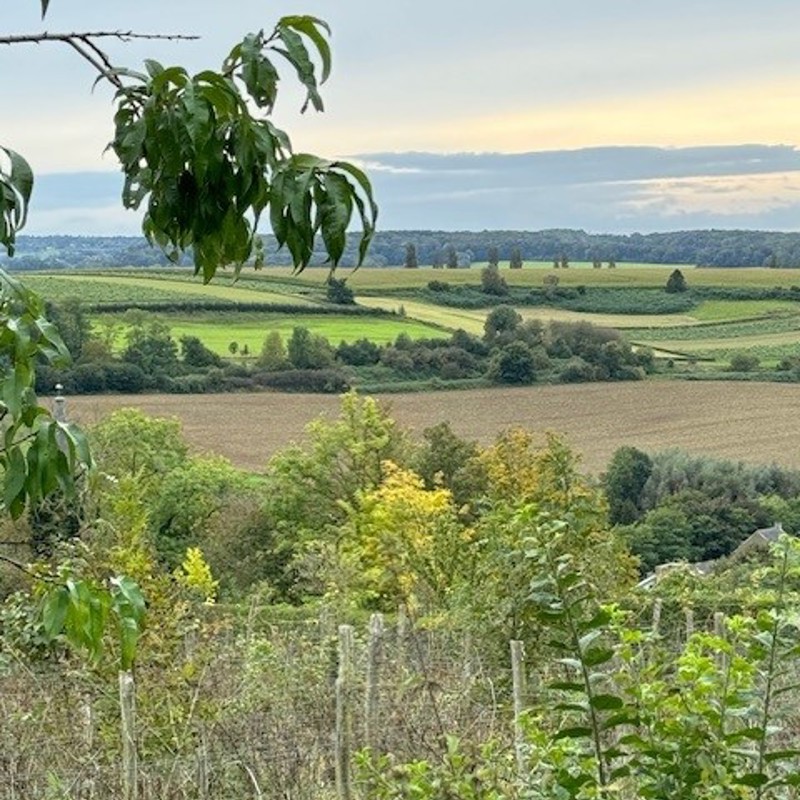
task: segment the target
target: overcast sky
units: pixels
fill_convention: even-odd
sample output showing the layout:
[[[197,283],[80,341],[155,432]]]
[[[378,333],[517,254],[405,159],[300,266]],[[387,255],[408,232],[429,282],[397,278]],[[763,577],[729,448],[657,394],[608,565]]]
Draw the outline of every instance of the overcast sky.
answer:
[[[296,148],[330,156],[357,156],[373,168],[385,228],[576,227],[625,231],[711,226],[800,228],[800,159],[794,149],[800,142],[800,2],[796,0],[636,0],[496,0],[486,3],[445,0],[272,0],[113,0],[53,0],[45,25],[38,19],[39,0],[3,0],[0,32],[112,29],[199,34],[200,42],[109,45],[114,62],[136,67],[147,56],[197,69],[217,65],[242,33],[271,25],[281,13],[313,13],[329,21],[333,29],[334,71],[324,90],[327,113],[298,115],[299,94],[287,91],[276,121],[291,132]],[[102,151],[111,134],[112,96],[104,86],[90,92],[95,75],[68,47],[45,45],[0,48],[0,143],[24,153],[42,178],[27,232],[135,232],[137,217],[119,211],[115,179],[86,173],[116,171],[113,159]],[[539,155],[497,159],[490,153]],[[470,154],[458,162],[444,156],[457,153]],[[749,150],[741,145],[773,146]]]

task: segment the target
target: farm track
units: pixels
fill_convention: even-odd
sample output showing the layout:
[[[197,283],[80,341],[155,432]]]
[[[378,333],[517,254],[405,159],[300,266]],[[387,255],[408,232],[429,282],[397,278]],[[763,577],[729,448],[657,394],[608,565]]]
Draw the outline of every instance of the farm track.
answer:
[[[581,453],[585,470],[600,473],[617,447],[628,444],[649,451],[675,447],[699,454],[707,454],[755,463],[773,462],[800,470],[800,425],[796,416],[800,400],[800,386],[788,384],[715,382],[645,382],[638,383],[592,384],[382,395],[396,421],[417,436],[427,427],[446,420],[459,435],[489,445],[501,430],[520,426],[539,432],[551,430],[565,434],[571,446]],[[325,395],[261,393],[254,394],[95,396],[68,398],[69,415],[87,426],[116,408],[134,406],[153,416],[179,416],[186,438],[195,451],[219,453],[243,469],[262,470],[269,457],[292,442],[303,443],[305,426],[320,415],[333,420],[338,414],[339,398]]]

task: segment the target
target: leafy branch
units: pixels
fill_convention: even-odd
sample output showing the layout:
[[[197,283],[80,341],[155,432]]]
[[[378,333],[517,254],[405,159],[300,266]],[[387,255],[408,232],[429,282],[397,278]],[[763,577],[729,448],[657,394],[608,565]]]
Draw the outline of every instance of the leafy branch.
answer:
[[[232,265],[237,272],[250,260],[257,268],[263,261],[263,247],[256,228],[266,210],[279,246],[287,246],[298,272],[311,262],[317,235],[321,236],[333,270],[344,254],[348,226],[355,215],[361,224],[358,265],[362,264],[375,231],[377,209],[368,177],[355,165],[292,152],[289,136],[269,121],[278,96],[279,71],[273,62],[276,57],[291,66],[307,95],[301,109],[324,110],[319,89],[331,72],[330,29],[324,21],[312,16],[291,15],[281,18],[270,33],[250,33],[231,50],[219,71],[205,70],[192,76],[183,68],[146,60],[144,72],[115,66],[99,44],[100,40],[163,39],[181,41],[195,36],[108,31],[0,36],[0,44],[59,42],[71,47],[116,89],[115,135],[109,147],[119,158],[125,178],[121,197],[125,208],[145,210],[142,226],[145,237],[175,260],[191,248],[196,270],[207,283],[219,267]],[[34,174],[21,154],[4,148],[0,152],[0,242],[13,256],[15,235],[25,225]],[[49,3],[42,2],[43,15]]]

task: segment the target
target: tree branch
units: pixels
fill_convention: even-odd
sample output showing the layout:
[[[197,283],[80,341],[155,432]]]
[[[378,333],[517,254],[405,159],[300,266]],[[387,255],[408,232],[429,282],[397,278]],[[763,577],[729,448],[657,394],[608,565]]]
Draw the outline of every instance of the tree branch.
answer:
[[[58,33],[45,32],[33,34],[23,34],[0,36],[0,45],[37,44],[48,42],[58,42],[69,45],[103,77],[119,89],[123,85],[114,71],[114,67],[108,55],[95,43],[99,39],[115,39],[125,42],[133,40],[149,40],[190,41],[200,39],[197,35],[174,34],[144,34],[131,31],[101,31]]]
[[[16,568],[34,579],[53,580],[53,577],[40,574],[28,568],[28,566],[10,557],[0,553],[0,561],[8,564]]]
[[[101,31],[58,33],[45,32],[34,34],[21,34],[0,36],[0,45],[9,45],[27,43],[39,43],[51,41],[64,42],[71,40],[79,40],[113,38],[126,42],[137,39],[154,40],[197,40],[201,37],[196,35],[176,34],[144,34],[131,31]]]

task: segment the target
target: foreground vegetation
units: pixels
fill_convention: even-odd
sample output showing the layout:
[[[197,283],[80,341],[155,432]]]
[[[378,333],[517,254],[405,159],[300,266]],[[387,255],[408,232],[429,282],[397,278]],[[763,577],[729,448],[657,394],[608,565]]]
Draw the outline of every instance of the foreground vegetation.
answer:
[[[755,468],[677,453],[620,449],[600,482],[581,474],[578,457],[559,436],[511,430],[486,447],[458,438],[446,424],[429,429],[417,445],[373,399],[344,395],[338,419],[314,422],[306,447],[291,447],[275,456],[262,474],[242,473],[220,458],[189,456],[177,423],[119,411],[89,432],[98,468],[75,501],[53,498],[4,529],[5,548],[29,573],[9,568],[2,575],[0,674],[7,720],[4,729],[3,785],[25,797],[115,796],[121,794],[120,754],[126,749],[118,702],[111,689],[123,652],[110,632],[87,658],[81,639],[47,636],[50,580],[97,586],[120,572],[134,578],[148,602],[135,657],[137,783],[142,798],[254,797],[477,798],[791,797],[800,764],[788,738],[796,719],[794,660],[800,555],[794,540],[780,539],[772,556],[764,549],[725,559],[752,530],[779,513],[788,531],[800,522],[799,473],[772,467]],[[651,562],[718,557],[715,574],[704,577],[679,566],[647,592],[635,584]],[[65,728],[72,732],[72,748],[61,747]]]

